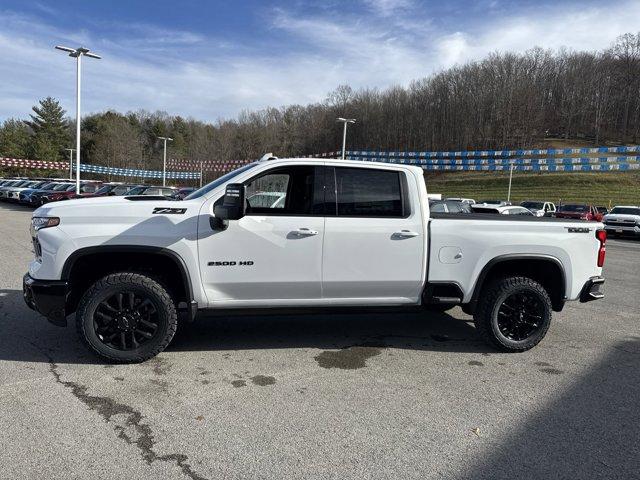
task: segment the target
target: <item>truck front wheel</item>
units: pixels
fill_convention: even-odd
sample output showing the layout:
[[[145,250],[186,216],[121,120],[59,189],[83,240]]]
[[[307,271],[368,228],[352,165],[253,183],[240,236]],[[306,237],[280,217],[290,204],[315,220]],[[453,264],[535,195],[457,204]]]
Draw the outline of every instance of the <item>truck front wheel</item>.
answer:
[[[545,336],[550,326],[552,315],[552,307],[550,298],[547,292],[541,284],[527,277],[514,276],[498,279],[489,284],[483,291],[474,318],[477,330],[482,338],[492,346],[500,350],[510,352],[520,352],[530,349],[539,343]]]
[[[79,302],[76,314],[76,325],[79,336],[94,353],[110,362],[127,363],[141,362],[153,357],[165,349],[174,336],[177,326],[177,316],[174,302],[165,288],[155,280],[145,275],[134,273],[115,273],[107,276],[93,284],[84,294]]]

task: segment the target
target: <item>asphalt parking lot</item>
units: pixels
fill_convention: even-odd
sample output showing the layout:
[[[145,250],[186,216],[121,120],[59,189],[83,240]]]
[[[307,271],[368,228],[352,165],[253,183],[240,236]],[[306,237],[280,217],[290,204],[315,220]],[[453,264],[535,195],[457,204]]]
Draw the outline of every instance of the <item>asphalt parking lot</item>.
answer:
[[[59,329],[23,305],[21,278],[32,255],[28,227],[31,210],[0,203],[0,478],[151,478],[182,479],[257,478],[510,478],[640,478],[640,240],[610,240],[607,245],[606,299],[588,304],[570,304],[558,315],[542,345],[522,354],[494,353],[477,338],[469,317],[456,308],[445,314],[280,315],[205,319],[181,329],[167,351],[143,365],[115,366],[99,363],[77,340],[73,326]]]

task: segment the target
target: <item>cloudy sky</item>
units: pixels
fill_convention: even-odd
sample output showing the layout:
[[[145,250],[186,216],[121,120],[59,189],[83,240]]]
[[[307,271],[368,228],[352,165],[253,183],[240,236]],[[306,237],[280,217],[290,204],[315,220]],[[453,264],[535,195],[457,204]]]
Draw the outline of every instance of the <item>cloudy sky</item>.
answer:
[[[319,101],[338,85],[347,83],[355,87],[382,87],[407,83],[449,66],[485,56],[492,51],[524,51],[534,46],[591,50],[606,48],[620,33],[640,31],[640,1],[554,1],[454,0],[444,1],[396,0],[302,0],[168,1],[164,0],[58,1],[0,0],[0,120],[12,117],[24,118],[37,100],[50,95],[61,100],[69,113],[75,109],[75,61],[53,49],[54,45],[85,46],[104,56],[102,60],[86,59],[83,64],[83,111],[159,109],[170,113],[209,121],[237,115],[241,110]]]

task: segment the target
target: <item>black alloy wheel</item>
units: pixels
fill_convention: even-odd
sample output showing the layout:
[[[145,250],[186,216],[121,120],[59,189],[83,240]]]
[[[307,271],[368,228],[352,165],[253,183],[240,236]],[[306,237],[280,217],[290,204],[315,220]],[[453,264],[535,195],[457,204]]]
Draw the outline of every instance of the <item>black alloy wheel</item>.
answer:
[[[93,319],[95,331],[101,342],[112,348],[123,351],[136,349],[153,339],[159,331],[158,307],[154,305],[153,300],[143,293],[132,291],[122,291],[109,296],[99,303],[93,315]]]
[[[526,290],[522,290],[509,296],[503,301],[498,310],[497,317],[497,324],[500,331],[506,338],[518,342],[526,340],[536,333],[543,326],[544,306],[538,295]]]

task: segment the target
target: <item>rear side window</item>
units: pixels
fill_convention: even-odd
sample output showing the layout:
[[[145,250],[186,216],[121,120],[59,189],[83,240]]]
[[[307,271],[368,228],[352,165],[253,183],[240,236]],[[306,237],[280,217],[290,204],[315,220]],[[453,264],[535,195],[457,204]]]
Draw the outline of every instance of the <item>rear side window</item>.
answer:
[[[336,178],[337,216],[366,217],[404,217],[402,187],[401,183],[400,172],[393,171],[357,168],[348,168],[336,167],[335,172]]]

